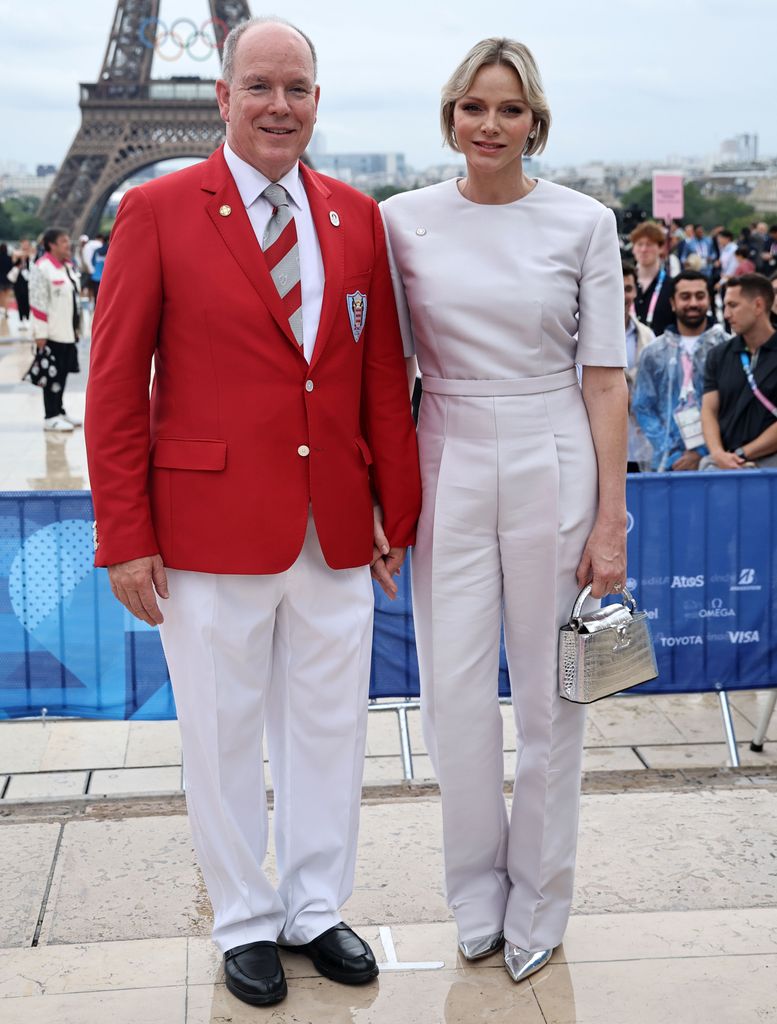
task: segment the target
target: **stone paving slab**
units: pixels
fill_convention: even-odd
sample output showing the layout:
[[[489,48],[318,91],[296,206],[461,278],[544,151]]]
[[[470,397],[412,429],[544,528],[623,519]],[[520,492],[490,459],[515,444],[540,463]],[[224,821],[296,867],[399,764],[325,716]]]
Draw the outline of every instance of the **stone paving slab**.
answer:
[[[72,771],[70,772],[48,772],[16,774],[11,777],[5,795],[5,799],[12,800],[46,799],[77,796],[85,793],[89,774],[84,771]]]
[[[289,982],[288,1000],[261,1015],[274,1024],[350,1024],[354,1022],[436,1024],[549,1024],[667,1024],[735,1024],[776,1020],[772,984],[777,958],[777,911],[773,910],[573,916],[565,941],[544,971],[519,987],[510,982],[497,956],[468,965],[456,954],[454,925],[441,923],[393,926],[391,934],[399,963],[438,961],[442,969],[383,971],[376,983],[357,989],[335,985],[318,977],[304,958],[281,953]],[[255,1022],[259,1011],[237,1001],[225,990],[220,958],[208,940],[175,938],[0,951],[0,994],[3,1023],[29,1020],[70,1024],[102,1021],[99,1015],[109,1013],[112,1024],[155,1024],[165,1012],[168,1021],[201,1024]],[[384,964],[386,955],[379,936],[368,928],[363,932]],[[721,966],[735,956],[736,971],[722,971]]]
[[[0,950],[0,998],[9,998],[177,986],[223,984],[222,957],[209,938],[173,938],[53,945]],[[554,953],[553,964],[579,964],[688,958],[777,955],[777,908],[743,910],[589,915],[573,915],[563,945]],[[467,963],[457,951],[455,926],[452,921],[391,925],[391,937],[399,963],[442,964],[447,970],[466,970],[469,975],[499,967],[499,957]],[[288,979],[319,978],[308,959],[281,951]],[[353,919],[353,923],[374,949],[379,962],[385,962],[386,954],[378,928]]]
[[[581,912],[660,910],[696,910],[717,907],[756,907],[773,905],[775,886],[774,864],[777,792],[751,789],[694,792],[607,794],[586,796],[582,799],[575,910]]]
[[[590,793],[583,795],[577,892],[567,936],[546,970],[519,987],[510,983],[498,956],[466,965],[456,951],[456,931],[442,897],[438,798],[426,794],[368,801],[363,807],[356,890],[343,912],[385,960],[379,928],[389,926],[399,963],[440,962],[443,969],[384,971],[376,983],[356,990],[318,978],[307,959],[283,953],[290,983],[288,999],[263,1015],[272,1024],[596,1024],[776,1024],[774,977],[777,970],[777,910],[773,905],[774,822],[777,818],[777,775],[759,787],[743,774],[720,772],[720,787],[694,788],[682,774],[648,772],[628,774],[666,787]],[[13,815],[0,817],[0,862],[7,851],[22,852],[26,876],[40,881],[34,893],[25,897],[27,930],[13,929],[0,915],[0,1018],[4,1024],[158,1024],[238,1024],[257,1021],[257,1010],[238,1002],[225,990],[220,956],[209,939],[209,908],[196,867],[180,798],[65,802],[47,809],[62,820],[20,823]],[[38,947],[30,948],[30,924],[38,916],[60,828],[62,839]],[[31,807],[44,814],[46,804],[16,805],[21,816]],[[39,856],[30,873],[29,853]]]
[[[622,913],[764,907],[773,904],[775,822],[777,818],[777,788],[763,789],[747,787],[655,792],[590,793],[583,797],[574,914]],[[65,823],[40,937],[41,944],[73,943],[207,935],[211,926],[209,906],[193,853],[187,818],[181,813],[161,813],[155,816],[116,819],[72,818]],[[363,806],[355,891],[344,911],[350,919],[374,926],[451,920],[443,896],[439,800],[433,796],[379,800]],[[28,944],[40,906],[59,825],[0,824],[0,849],[10,863],[20,842],[26,842],[39,859],[38,872],[16,871],[26,881],[23,921],[11,918],[0,935],[0,948]],[[273,857],[268,856],[268,874],[274,875]]]
[[[65,825],[40,937],[41,944],[47,944],[208,934],[210,930],[209,905],[203,914],[204,891],[194,857],[187,818],[179,815],[153,818],[137,818],[126,821],[79,821]],[[0,945],[12,945],[3,938]]]
[[[86,774],[89,794],[107,796],[181,790],[181,752],[177,722],[114,722],[79,720],[62,720],[43,723],[36,721],[7,721],[0,724],[0,802],[44,797],[54,799],[84,791]],[[716,697],[708,694],[618,700],[595,705],[590,709],[583,764],[585,772],[640,772],[650,769],[672,770],[699,767],[726,767],[729,753],[723,740]],[[389,712],[372,712],[369,719],[368,748],[364,776],[365,786],[397,785],[404,777],[396,715]],[[732,694],[739,738],[738,749],[742,765],[749,768],[777,764],[777,732],[759,754],[749,749],[749,741],[768,695],[765,691]],[[418,708],[408,711],[416,782],[434,782],[434,773],[422,741]],[[514,738],[505,726],[505,779],[513,778],[515,763]],[[509,724],[511,708],[502,706],[503,719]]]
[[[7,824],[0,827],[0,878],[2,882],[2,897],[0,901],[0,948],[30,945],[34,936],[62,826],[55,823],[27,824]]]

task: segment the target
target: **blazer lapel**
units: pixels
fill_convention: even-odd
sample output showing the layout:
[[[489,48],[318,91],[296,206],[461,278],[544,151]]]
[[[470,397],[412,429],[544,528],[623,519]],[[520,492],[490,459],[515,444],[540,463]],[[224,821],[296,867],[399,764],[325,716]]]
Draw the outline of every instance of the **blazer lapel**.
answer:
[[[235,261],[267,307],[272,316],[294,349],[301,354],[276,287],[271,277],[236,185],[219,148],[206,163],[201,188],[210,194],[205,204],[207,213]]]
[[[342,289],[344,274],[344,234],[347,228],[343,211],[330,203],[331,191],[317,175],[300,162],[300,169],[321,251],[325,278],[321,315],[311,362],[311,369],[318,362],[331,334],[337,315],[348,315],[343,302],[343,310],[339,309],[342,298]],[[338,214],[335,218],[330,217],[331,213]]]

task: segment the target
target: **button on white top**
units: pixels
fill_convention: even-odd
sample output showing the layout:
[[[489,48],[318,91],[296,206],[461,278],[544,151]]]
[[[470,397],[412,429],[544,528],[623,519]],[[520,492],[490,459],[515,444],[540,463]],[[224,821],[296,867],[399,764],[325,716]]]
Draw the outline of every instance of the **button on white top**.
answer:
[[[312,380],[307,380],[305,384],[305,388],[307,392],[312,392],[314,388],[314,384]]]
[[[425,236],[427,232],[425,228],[423,227],[418,227],[416,230],[416,234],[419,236]]]
[[[298,447],[298,455],[305,457],[310,454],[310,450],[308,446],[303,444]]]

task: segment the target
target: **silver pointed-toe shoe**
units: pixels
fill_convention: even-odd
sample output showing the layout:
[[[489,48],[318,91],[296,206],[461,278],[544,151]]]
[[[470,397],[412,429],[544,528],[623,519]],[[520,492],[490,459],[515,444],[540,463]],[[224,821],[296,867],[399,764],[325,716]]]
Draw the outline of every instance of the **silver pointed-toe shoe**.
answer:
[[[527,951],[508,942],[504,944],[504,960],[505,966],[513,981],[519,982],[538,971],[548,963],[554,951],[552,948],[531,952]]]
[[[466,959],[472,961],[488,956],[498,951],[501,947],[505,937],[501,931],[500,932],[474,938],[470,940],[460,940],[458,944],[459,950]]]

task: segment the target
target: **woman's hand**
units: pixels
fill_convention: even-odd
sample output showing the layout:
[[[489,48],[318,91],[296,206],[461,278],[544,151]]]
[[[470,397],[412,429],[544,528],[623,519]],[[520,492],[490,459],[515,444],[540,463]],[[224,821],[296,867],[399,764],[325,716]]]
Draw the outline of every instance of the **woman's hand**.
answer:
[[[627,455],[627,423],[628,391],[623,370],[616,367],[585,366],[583,371],[582,392],[588,414],[598,467],[598,514],[577,570],[577,579],[581,588],[589,583],[593,584],[591,593],[594,598],[601,598],[607,593],[620,591],[626,583],[626,527],[625,482]]]
[[[609,593],[618,593],[624,588],[626,577],[626,523],[624,518],[618,520],[598,518],[585,546],[583,554],[577,570],[577,581],[581,589],[589,583],[593,584],[591,594],[592,598],[600,598]]]
[[[371,575],[380,585],[386,595],[392,600],[396,598],[398,589],[393,577],[400,574],[400,570],[405,558],[406,548],[392,548],[383,530],[382,521],[382,511],[381,506],[374,504],[374,545],[371,563]]]

